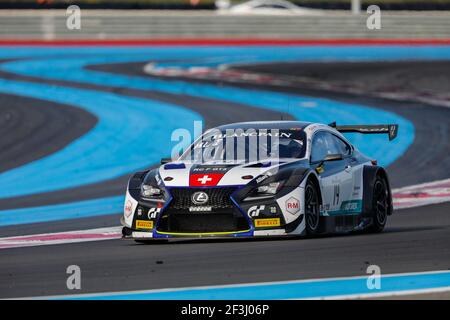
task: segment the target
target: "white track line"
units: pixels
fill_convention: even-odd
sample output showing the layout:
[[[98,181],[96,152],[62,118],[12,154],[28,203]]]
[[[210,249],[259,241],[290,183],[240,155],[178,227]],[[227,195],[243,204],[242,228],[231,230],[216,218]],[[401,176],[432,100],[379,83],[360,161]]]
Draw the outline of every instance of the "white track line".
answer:
[[[425,289],[398,291],[387,292],[377,293],[359,294],[349,295],[342,295],[310,299],[311,300],[340,300],[361,299],[367,299],[389,297],[401,297],[405,300],[407,300],[408,296],[426,294],[441,293],[450,292],[450,287],[443,287],[441,288]]]
[[[125,291],[119,291],[92,293],[65,295],[60,295],[33,297],[12,298],[15,300],[26,299],[35,299],[39,300],[46,299],[61,299],[92,298],[108,296],[112,298],[116,296],[161,293],[171,293],[195,290],[200,290],[238,288],[280,285],[312,283],[319,283],[363,279],[367,279],[368,275],[360,276],[335,277],[329,278],[318,278],[297,280],[273,281],[250,283],[244,283],[221,285],[213,285],[186,287],[171,288]],[[352,299],[373,297],[392,296],[442,292],[450,291],[450,287],[447,286],[428,289],[405,290],[378,292],[379,293],[356,294],[332,296],[327,297],[318,295],[307,298],[304,300],[336,299]],[[438,270],[434,271],[415,272],[399,273],[395,273],[383,275],[381,281],[389,278],[418,276],[429,275],[444,275],[448,274],[449,270]]]

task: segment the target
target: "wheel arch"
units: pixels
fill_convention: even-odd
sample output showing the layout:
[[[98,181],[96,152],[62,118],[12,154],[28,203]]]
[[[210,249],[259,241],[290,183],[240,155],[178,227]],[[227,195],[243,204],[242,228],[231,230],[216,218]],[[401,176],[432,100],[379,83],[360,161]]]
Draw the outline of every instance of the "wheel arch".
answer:
[[[303,180],[305,181],[305,186],[308,181],[312,181],[315,185],[319,194],[319,200],[321,205],[323,204],[322,193],[322,192],[318,176],[312,171],[306,176],[307,177]]]
[[[393,211],[392,190],[391,192],[390,184],[387,172],[383,167],[377,166],[370,166],[366,165],[363,169],[363,202],[362,206],[363,210],[362,214],[367,217],[371,216],[372,203],[373,195],[373,188],[377,177],[380,177],[385,180],[387,186],[389,198],[389,210],[388,215],[392,215]]]

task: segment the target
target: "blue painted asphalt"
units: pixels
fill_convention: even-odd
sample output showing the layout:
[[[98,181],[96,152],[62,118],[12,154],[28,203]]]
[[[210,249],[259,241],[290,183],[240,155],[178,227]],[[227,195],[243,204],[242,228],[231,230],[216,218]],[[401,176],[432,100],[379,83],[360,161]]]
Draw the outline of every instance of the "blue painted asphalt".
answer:
[[[26,224],[42,222],[46,222],[69,219],[74,219],[119,213],[123,210],[124,200],[125,196],[112,196],[114,197],[109,197],[76,202],[29,208],[12,209],[0,211],[0,226],[5,226],[21,224]]]
[[[123,55],[129,56],[135,54],[139,55],[147,54],[147,60],[170,61],[171,66],[177,59],[179,64],[186,65],[190,60],[196,65],[200,64],[196,59],[203,60],[211,66],[218,64],[234,62],[241,63],[246,63],[278,61],[325,61],[336,60],[340,61],[351,60],[368,60],[372,61],[395,60],[450,60],[450,45],[363,45],[335,46],[331,45],[297,46],[272,46],[268,45],[254,46],[188,46],[103,46],[97,47],[91,46],[83,47],[72,46],[68,47],[34,46],[0,46],[0,59],[29,58],[60,58],[64,56],[72,56],[93,57],[101,55],[106,55],[111,57]]]
[[[280,299],[297,299],[320,298],[349,295],[378,294],[393,292],[425,290],[450,287],[450,270],[440,272],[381,276],[381,289],[369,289],[367,285],[368,277],[312,280],[291,281],[272,283],[218,286],[195,288],[156,290],[133,292],[103,293],[80,296],[74,299],[109,300],[229,300],[257,300]],[[64,300],[64,295],[59,297]]]
[[[95,115],[99,120],[94,128],[59,151],[43,158],[0,174],[0,198],[4,198],[59,190],[110,179],[147,167],[160,161],[161,156],[169,154],[172,147],[171,136],[172,131],[181,127],[193,130],[193,121],[203,119],[200,115],[189,110],[175,105],[109,93],[33,83],[12,81],[0,79],[0,92],[19,95],[61,103],[66,103],[82,108]]]
[[[145,90],[152,90],[175,94],[183,94],[245,104],[265,109],[289,113],[298,119],[306,121],[329,122],[336,121],[341,124],[356,123],[399,123],[401,128],[397,139],[392,142],[387,141],[385,137],[373,136],[349,135],[350,140],[364,153],[379,160],[380,165],[388,165],[405,152],[414,139],[414,129],[411,123],[398,115],[378,109],[370,108],[360,105],[342,103],[330,100],[277,93],[268,91],[250,90],[224,86],[218,87],[213,85],[176,81],[167,81],[135,76],[127,76],[83,69],[86,65],[94,64],[139,61],[148,61],[149,57],[148,53],[141,55],[135,52],[129,55],[88,57],[62,57],[55,60],[42,59],[26,61],[17,61],[4,64],[0,66],[3,70],[32,76],[102,85],[113,87],[122,87]],[[276,55],[272,48],[265,50],[251,48],[241,49],[236,49],[242,59],[249,59],[256,62],[281,59],[287,56],[284,50],[280,50],[284,55]],[[201,56],[207,56],[207,63],[216,64],[232,62],[237,59],[232,48],[230,54],[226,50],[217,60],[211,61],[214,54],[218,54],[216,48],[211,48],[212,54],[207,50],[194,49],[194,53],[203,53],[196,57],[195,63],[202,64]],[[292,51],[291,59],[301,60],[302,51],[296,47],[297,51]],[[154,60],[162,60],[157,51],[153,55]],[[186,50],[185,59],[189,60],[191,50]],[[345,53],[351,55],[351,51],[347,49]],[[307,107],[312,103],[315,108]],[[322,51],[312,50],[317,54]],[[366,55],[373,51],[367,50]]]

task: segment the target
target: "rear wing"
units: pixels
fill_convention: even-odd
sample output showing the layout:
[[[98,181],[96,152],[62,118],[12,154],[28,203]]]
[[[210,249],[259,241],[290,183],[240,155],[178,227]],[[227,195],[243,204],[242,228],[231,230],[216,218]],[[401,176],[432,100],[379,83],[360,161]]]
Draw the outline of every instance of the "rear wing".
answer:
[[[396,138],[397,136],[399,125],[397,124],[370,125],[338,125],[334,122],[328,125],[334,128],[338,131],[342,133],[346,133],[355,132],[365,134],[384,134],[384,133],[388,134],[390,141]]]

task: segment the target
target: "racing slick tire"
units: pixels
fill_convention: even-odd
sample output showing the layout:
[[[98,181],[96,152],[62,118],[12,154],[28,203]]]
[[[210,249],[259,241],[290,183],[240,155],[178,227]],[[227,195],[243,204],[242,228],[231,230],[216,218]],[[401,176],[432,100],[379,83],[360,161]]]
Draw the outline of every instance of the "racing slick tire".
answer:
[[[321,225],[320,212],[320,201],[321,197],[320,196],[319,189],[316,185],[312,180],[308,180],[305,186],[305,219],[306,231],[307,235],[315,235],[319,233]]]
[[[386,224],[389,211],[389,194],[388,187],[387,183],[385,179],[378,174],[374,183],[373,189],[372,210],[372,222],[371,226],[366,230],[370,233],[378,233],[382,232]]]

